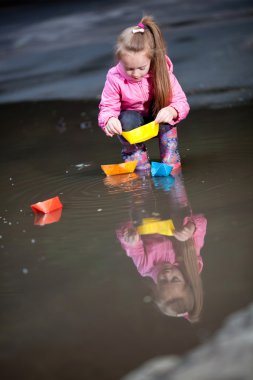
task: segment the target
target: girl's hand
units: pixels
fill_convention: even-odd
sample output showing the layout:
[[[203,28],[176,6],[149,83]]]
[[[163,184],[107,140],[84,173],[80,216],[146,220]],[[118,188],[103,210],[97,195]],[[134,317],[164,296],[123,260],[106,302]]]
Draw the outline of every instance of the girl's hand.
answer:
[[[106,126],[105,127],[105,132],[107,136],[111,137],[116,134],[120,135],[122,132],[122,127],[120,122],[118,118],[114,117],[111,117],[108,121]]]
[[[188,222],[181,230],[177,231],[174,232],[174,236],[177,240],[182,241],[186,241],[192,236],[195,231],[195,224],[192,222]]]
[[[177,118],[178,114],[176,110],[172,107],[168,106],[169,107],[162,108],[158,113],[155,120],[156,123],[171,123],[172,120]]]
[[[127,228],[123,233],[123,238],[125,242],[131,245],[135,245],[140,239],[140,236],[135,228]]]

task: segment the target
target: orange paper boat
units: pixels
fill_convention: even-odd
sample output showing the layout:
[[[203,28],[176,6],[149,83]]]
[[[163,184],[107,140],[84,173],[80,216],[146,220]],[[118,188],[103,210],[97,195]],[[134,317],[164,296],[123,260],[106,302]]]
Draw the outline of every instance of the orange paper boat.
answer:
[[[61,217],[62,212],[62,208],[57,210],[56,210],[46,214],[40,212],[35,214],[34,225],[44,226],[45,225],[54,223],[59,221]]]
[[[122,174],[126,173],[130,173],[134,172],[135,169],[138,161],[136,159],[135,161],[131,161],[123,163],[118,164],[102,165],[101,166],[102,169],[107,176]]]
[[[41,202],[39,202],[30,206],[35,213],[39,213],[38,212],[46,214],[59,209],[63,207],[63,206],[58,196],[55,197]]]

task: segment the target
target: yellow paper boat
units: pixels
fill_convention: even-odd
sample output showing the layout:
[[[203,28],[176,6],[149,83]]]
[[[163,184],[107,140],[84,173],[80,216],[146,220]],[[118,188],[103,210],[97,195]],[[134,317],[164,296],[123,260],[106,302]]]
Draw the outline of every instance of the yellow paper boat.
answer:
[[[158,135],[159,129],[159,124],[155,123],[153,120],[152,122],[136,128],[130,131],[122,132],[122,136],[131,144],[134,144],[146,141]]]
[[[169,236],[173,236],[175,229],[173,221],[171,219],[165,220],[160,220],[156,218],[144,218],[142,221],[142,225],[138,226],[137,230],[140,235],[155,234],[159,234]]]
[[[136,159],[135,161],[131,161],[123,163],[117,164],[101,165],[101,167],[104,172],[107,176],[122,174],[126,173],[130,173],[134,172],[135,169],[138,161]]]

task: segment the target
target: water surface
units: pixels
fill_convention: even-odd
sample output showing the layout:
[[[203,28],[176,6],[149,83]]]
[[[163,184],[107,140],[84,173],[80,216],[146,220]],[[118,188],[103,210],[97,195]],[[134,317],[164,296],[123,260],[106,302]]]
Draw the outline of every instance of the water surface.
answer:
[[[182,158],[183,183],[193,214],[203,214],[207,221],[207,230],[201,254],[204,264],[202,274],[204,297],[203,311],[199,323],[191,324],[183,318],[175,318],[164,316],[152,302],[151,279],[142,277],[133,262],[122,248],[116,236],[117,228],[130,219],[144,198],[154,216],[156,206],[169,210],[169,189],[162,183],[156,187],[149,175],[125,182],[108,180],[100,169],[100,164],[120,162],[120,148],[116,139],[107,139],[97,126],[97,102],[36,102],[4,105],[1,110],[1,196],[0,219],[1,289],[1,376],[5,379],[87,379],[117,379],[145,361],[159,355],[181,355],[210,337],[230,313],[247,305],[252,299],[252,187],[252,107],[247,107],[194,111],[179,127],[180,150]],[[34,224],[35,217],[29,205],[58,195],[64,205],[60,221],[42,226]],[[156,140],[147,143],[151,160],[160,159]]]

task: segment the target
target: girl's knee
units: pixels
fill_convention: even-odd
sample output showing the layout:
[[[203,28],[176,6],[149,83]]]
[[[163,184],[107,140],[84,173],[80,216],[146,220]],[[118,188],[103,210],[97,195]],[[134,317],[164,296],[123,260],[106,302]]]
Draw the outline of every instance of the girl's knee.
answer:
[[[130,110],[125,110],[127,111],[122,111],[120,114],[119,119],[121,123],[123,131],[129,131],[136,128],[137,127],[141,126],[143,124],[144,120],[142,116],[139,112]]]
[[[177,129],[176,127],[169,124],[161,124],[159,128],[159,137],[162,138],[166,138],[167,136],[168,140],[170,138],[177,138]]]

